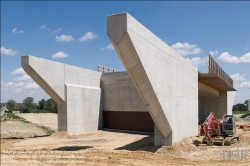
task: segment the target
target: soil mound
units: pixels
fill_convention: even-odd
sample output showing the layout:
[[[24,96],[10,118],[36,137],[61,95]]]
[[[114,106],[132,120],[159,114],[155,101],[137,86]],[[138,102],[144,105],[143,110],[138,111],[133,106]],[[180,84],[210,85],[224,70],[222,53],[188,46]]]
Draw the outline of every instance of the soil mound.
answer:
[[[202,137],[186,137],[188,138],[184,138],[182,141],[174,143],[174,145],[170,146],[162,146],[162,147],[158,149],[156,153],[163,154],[170,154],[179,156],[184,153],[189,152],[196,151],[198,145],[202,143],[201,142]]]
[[[53,138],[64,139],[68,139],[69,137],[68,133],[65,131],[60,131],[55,133],[54,133],[49,137]]]

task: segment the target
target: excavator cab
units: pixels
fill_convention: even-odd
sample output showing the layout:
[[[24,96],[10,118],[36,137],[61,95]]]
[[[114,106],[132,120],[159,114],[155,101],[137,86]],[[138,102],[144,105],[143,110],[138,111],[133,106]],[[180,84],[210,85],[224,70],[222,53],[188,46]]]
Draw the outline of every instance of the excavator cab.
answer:
[[[221,134],[222,132],[223,136],[234,135],[236,133],[236,129],[235,116],[233,115],[223,115],[222,131]]]

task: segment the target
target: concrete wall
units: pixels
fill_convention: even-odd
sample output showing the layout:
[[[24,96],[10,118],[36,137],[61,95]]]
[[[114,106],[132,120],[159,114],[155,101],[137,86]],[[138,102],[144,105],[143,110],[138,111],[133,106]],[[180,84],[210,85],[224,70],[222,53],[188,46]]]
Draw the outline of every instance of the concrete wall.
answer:
[[[248,105],[248,111],[250,111],[250,100],[249,98]]]
[[[1,109],[0,111],[0,115],[1,117],[4,116],[5,112],[6,111]]]
[[[97,87],[90,87],[71,84],[67,84],[65,85],[66,93],[67,115],[67,130],[71,132],[82,132],[93,131],[98,130],[99,112],[99,108],[100,100],[101,89]]]
[[[101,73],[78,67],[70,65],[44,59],[32,56],[22,56],[22,66],[28,75],[46,92],[57,102],[58,106],[58,131],[78,132],[93,131],[98,129],[98,123],[100,108],[100,97],[101,99],[100,81]]]
[[[220,92],[220,93],[219,97],[205,97],[199,96],[199,118],[201,121],[203,123],[207,117],[210,113],[210,112],[214,112],[216,116],[218,119],[222,119],[223,115],[226,114],[232,114],[232,109],[234,101],[235,96],[235,92],[233,91],[227,92]]]
[[[128,13],[123,13],[107,17],[107,33],[113,45],[124,65],[132,81],[140,95],[152,118],[159,132],[155,131],[155,145],[170,145],[184,138],[184,137],[196,135],[198,131],[198,118],[198,70],[188,62],[179,54],[151,32]]]
[[[141,98],[136,89],[129,76],[126,72],[117,72],[115,73],[103,73],[101,79],[101,87],[103,91],[103,110],[106,111],[123,111],[142,112],[148,112],[148,111]]]

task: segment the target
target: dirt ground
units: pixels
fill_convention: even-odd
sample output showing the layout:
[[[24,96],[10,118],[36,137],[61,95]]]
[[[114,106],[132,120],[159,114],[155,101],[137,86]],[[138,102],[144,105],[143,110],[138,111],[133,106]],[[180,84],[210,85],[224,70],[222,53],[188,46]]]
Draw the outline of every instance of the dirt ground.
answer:
[[[47,134],[43,131],[43,129],[37,127],[36,124],[31,123],[27,123],[27,124],[17,121],[8,121],[4,122],[1,122],[1,138],[27,138],[39,136],[43,136]]]
[[[240,129],[236,129],[240,137],[240,141],[232,146],[208,146],[201,143],[202,137],[197,136],[185,138],[181,141],[176,143],[172,146],[153,147],[153,135],[147,135],[123,133],[107,131],[98,131],[74,135],[70,135],[66,132],[57,132],[48,137],[40,137],[24,139],[1,139],[1,165],[26,165],[30,166],[37,165],[50,165],[54,166],[63,165],[132,165],[195,165],[250,165],[250,131],[243,131]],[[50,122],[46,120],[47,125]],[[35,121],[36,117],[33,118]]]
[[[17,115],[33,123],[40,125],[49,127],[57,131],[58,127],[58,122],[57,124],[58,119],[57,121],[58,117],[57,114],[51,113],[38,113],[40,114],[32,113],[21,113]]]

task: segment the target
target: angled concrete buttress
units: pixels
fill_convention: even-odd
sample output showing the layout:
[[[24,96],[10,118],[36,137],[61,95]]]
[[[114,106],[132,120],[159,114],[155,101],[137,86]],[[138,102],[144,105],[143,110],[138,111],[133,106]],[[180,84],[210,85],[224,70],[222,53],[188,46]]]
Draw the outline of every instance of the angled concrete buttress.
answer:
[[[44,59],[32,56],[22,56],[22,67],[31,78],[46,92],[57,102],[58,106],[58,131],[67,131],[71,133],[77,132],[81,132],[92,131],[98,130],[100,107],[100,96],[101,98],[100,81],[101,73],[78,67],[70,65]]]
[[[121,13],[123,14],[112,15],[107,17],[107,34],[124,65],[132,81],[140,95],[152,118],[155,124],[154,145],[171,145],[176,142],[182,140],[184,137],[196,135],[198,131],[198,70],[179,54],[151,32],[128,13]]]

